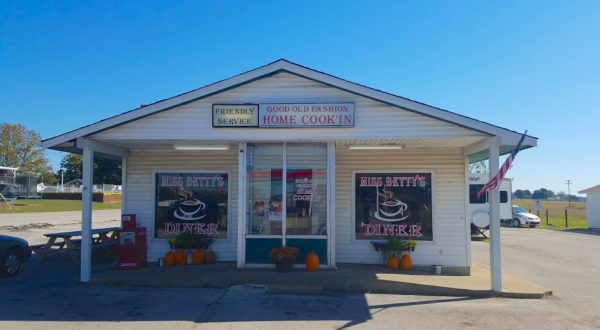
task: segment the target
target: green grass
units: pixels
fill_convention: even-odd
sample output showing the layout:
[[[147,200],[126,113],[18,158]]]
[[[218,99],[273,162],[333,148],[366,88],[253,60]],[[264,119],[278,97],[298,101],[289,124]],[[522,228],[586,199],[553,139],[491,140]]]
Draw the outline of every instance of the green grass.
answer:
[[[539,215],[541,222],[539,228],[560,230],[578,228],[587,228],[586,213],[586,202],[571,202],[571,208],[567,201],[543,201],[543,210],[539,211]],[[520,206],[534,214],[538,215],[538,211],[533,210],[533,201],[529,199],[513,199],[513,204]],[[566,227],[565,220],[565,209],[567,210],[568,218],[568,227]],[[546,226],[546,208],[548,211],[548,226]]]
[[[82,208],[82,202],[75,200],[36,200],[32,200],[20,199],[10,204],[14,207],[11,211],[4,203],[0,203],[0,214],[10,213],[48,212],[71,211],[80,211]],[[93,202],[93,210],[121,209],[121,203],[99,203]]]

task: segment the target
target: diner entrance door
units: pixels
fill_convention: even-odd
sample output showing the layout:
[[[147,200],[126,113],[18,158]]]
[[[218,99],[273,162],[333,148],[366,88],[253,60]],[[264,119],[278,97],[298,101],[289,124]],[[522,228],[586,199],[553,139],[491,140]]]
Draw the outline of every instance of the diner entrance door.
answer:
[[[283,246],[296,247],[299,251],[297,264],[304,264],[308,253],[314,251],[319,257],[320,263],[324,266],[329,266],[329,209],[330,188],[328,180],[328,146],[324,144],[312,144],[308,145],[287,143],[279,144],[248,144],[246,148],[246,201],[245,266],[272,264],[269,255],[271,249]]]

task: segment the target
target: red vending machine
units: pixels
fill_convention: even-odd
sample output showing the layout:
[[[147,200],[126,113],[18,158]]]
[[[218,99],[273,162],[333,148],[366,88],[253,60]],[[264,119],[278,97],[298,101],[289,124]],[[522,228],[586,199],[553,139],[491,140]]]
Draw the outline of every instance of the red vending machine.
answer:
[[[135,214],[122,215],[122,229],[117,232],[117,268],[122,269],[136,269],[145,267],[147,262],[146,228],[140,227],[141,228],[136,227],[136,218]]]

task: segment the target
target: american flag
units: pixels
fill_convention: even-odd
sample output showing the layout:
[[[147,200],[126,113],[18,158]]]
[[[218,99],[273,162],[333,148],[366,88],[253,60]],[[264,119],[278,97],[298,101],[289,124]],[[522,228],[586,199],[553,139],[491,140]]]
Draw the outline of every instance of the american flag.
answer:
[[[524,139],[527,133],[527,129],[522,136],[515,149],[508,156],[503,164],[500,168],[498,173],[479,191],[477,195],[477,199],[479,199],[481,195],[487,191],[493,190],[497,188],[500,184],[508,171],[517,154]]]

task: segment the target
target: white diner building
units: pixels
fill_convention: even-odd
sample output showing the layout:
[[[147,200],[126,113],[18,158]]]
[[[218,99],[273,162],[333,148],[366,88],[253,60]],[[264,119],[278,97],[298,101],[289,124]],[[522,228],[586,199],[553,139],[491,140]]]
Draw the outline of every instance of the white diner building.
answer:
[[[441,265],[447,273],[468,274],[471,266],[470,219],[468,211],[468,185],[469,163],[490,158],[490,172],[496,174],[500,156],[513,150],[521,137],[520,133],[345,80],[282,59],[264,66],[177,96],[135,109],[43,141],[43,148],[84,154],[83,179],[84,183],[82,232],[89,237],[92,222],[91,193],[93,156],[123,160],[122,214],[136,214],[138,225],[147,228],[148,262],[157,262],[168,250],[167,239],[183,231],[216,235],[215,251],[219,261],[236,261],[238,268],[264,267],[271,264],[267,254],[273,247],[292,246],[299,248],[301,261],[310,250],[317,253],[323,268],[334,269],[339,263],[376,264],[383,262],[371,242],[384,242],[388,234],[415,240],[418,245],[412,255],[414,265]],[[501,290],[498,195],[490,194],[492,289]],[[90,281],[90,244],[82,239],[81,281]],[[537,139],[526,135],[521,149],[536,147]]]

